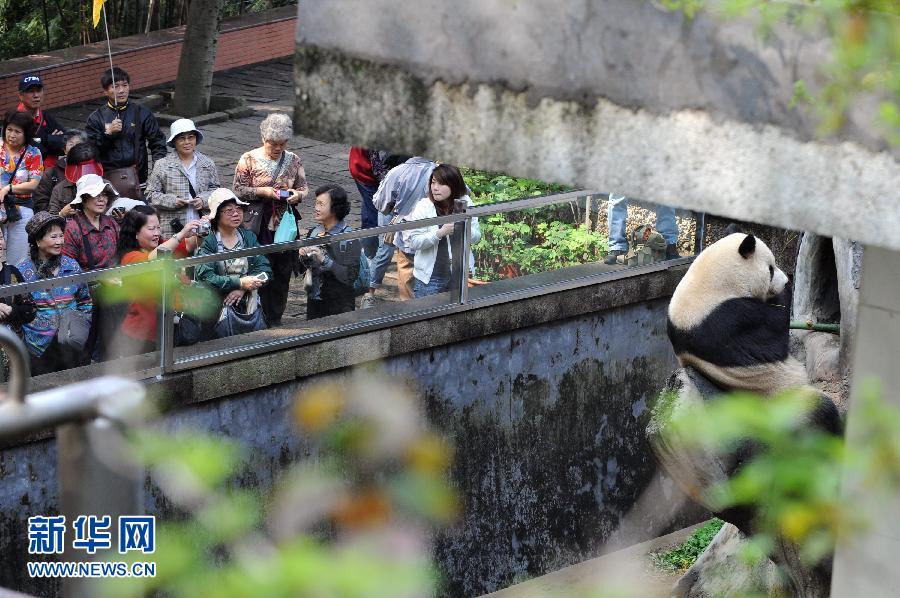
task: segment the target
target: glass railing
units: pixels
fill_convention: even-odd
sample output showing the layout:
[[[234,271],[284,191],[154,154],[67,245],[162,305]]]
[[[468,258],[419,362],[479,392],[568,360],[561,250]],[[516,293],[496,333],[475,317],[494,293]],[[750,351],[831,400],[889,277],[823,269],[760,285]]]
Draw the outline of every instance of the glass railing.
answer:
[[[68,371],[81,378],[113,372],[144,378],[289,348],[499,302],[661,269],[692,257],[700,248],[703,230],[703,217],[635,200],[622,201],[600,193],[579,191],[475,206],[462,213],[274,245],[175,260],[166,259],[0,288],[0,298],[79,283],[92,284],[94,301],[103,303],[115,319],[141,305],[144,314],[152,313],[157,326],[151,340],[136,343],[115,331],[102,336],[110,345],[104,347],[105,361]],[[343,293],[334,294],[336,279],[305,275],[308,270],[318,271],[315,258],[301,258],[288,286],[286,309],[279,325],[226,337],[216,336],[224,296],[191,279],[200,267],[229,259],[303,251],[316,247],[345,265]],[[434,244],[428,234],[446,224],[446,261],[434,258],[433,280],[446,280],[446,285],[432,284],[434,293],[416,298],[412,263],[397,251],[379,266],[377,254],[367,261],[370,274],[376,274],[381,283],[374,292],[353,293],[357,267],[347,257],[362,247],[372,253],[382,235],[393,234],[395,244],[404,247]],[[630,246],[608,265],[610,214]]]

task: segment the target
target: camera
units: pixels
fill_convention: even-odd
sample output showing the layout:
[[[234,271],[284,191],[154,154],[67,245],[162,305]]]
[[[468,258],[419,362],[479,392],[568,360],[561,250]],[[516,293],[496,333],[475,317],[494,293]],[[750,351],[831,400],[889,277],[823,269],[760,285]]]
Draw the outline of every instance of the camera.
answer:
[[[286,190],[277,190],[277,195],[279,199],[284,199],[284,200],[288,199],[291,195],[290,191]]]
[[[258,280],[264,283],[268,281],[269,278],[266,272],[262,272],[255,276]]]
[[[210,233],[211,227],[211,223],[207,220],[201,220],[199,230],[198,228],[197,235],[200,236],[206,236]]]

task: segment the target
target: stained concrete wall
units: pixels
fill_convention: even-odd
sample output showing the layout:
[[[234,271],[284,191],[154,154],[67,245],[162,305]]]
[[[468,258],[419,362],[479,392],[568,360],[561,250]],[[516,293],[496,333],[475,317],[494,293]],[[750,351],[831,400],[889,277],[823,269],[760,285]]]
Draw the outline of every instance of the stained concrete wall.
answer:
[[[650,484],[656,467],[643,433],[651,401],[676,363],[665,333],[665,306],[679,274],[661,272],[482,309],[427,326],[443,341],[432,347],[395,351],[378,366],[420,385],[423,404],[430,421],[456,442],[456,456],[451,475],[466,505],[464,519],[435,538],[435,556],[448,581],[446,595],[471,596],[498,589],[526,576],[535,576],[596,556],[607,542],[636,542],[700,518],[699,512],[680,510],[680,494],[669,480]],[[316,447],[297,435],[288,412],[296,393],[321,379],[343,380],[350,370],[339,368],[220,397],[178,397],[179,406],[166,416],[167,427],[191,426],[240,440],[250,446],[250,464],[240,483],[265,488],[291,462],[316,454]],[[54,587],[23,579],[25,555],[25,521],[29,515],[54,512],[56,504],[54,442],[48,439],[5,449],[0,459],[0,585],[46,596]],[[648,486],[655,511],[628,526],[627,535],[616,531],[629,509]],[[331,348],[304,347],[309,361],[321,360],[323,370],[340,365]],[[280,368],[283,360],[223,364],[234,370]],[[147,498],[153,512],[166,516],[153,490]],[[218,369],[225,390],[236,377]],[[488,321],[492,332],[469,337],[469,330],[484,330]],[[412,323],[409,337],[422,337],[422,330]],[[399,348],[404,332],[392,329]]]
[[[451,3],[424,0],[397,8],[390,0],[346,0],[328,3],[301,1],[295,71],[297,128],[309,136],[425,155],[475,167],[573,184],[729,217],[900,249],[900,229],[898,152],[888,152],[873,125],[876,110],[868,99],[853,107],[847,128],[831,140],[813,140],[815,123],[802,108],[790,107],[794,80],[803,79],[815,90],[828,45],[818,38],[779,28],[763,40],[749,24],[722,24],[703,14],[692,20],[660,9],[654,3],[623,0],[530,1],[472,0]]]

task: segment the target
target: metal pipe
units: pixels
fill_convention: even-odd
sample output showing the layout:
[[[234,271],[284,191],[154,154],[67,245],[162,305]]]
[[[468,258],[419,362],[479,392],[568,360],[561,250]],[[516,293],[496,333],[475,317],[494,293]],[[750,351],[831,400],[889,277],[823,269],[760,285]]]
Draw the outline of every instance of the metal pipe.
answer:
[[[107,417],[115,421],[132,420],[144,395],[143,386],[138,382],[116,377],[102,377],[31,395],[23,402],[6,401],[0,404],[0,439],[4,439],[37,432],[63,424],[87,420],[97,417]]]
[[[10,365],[10,378],[8,384],[8,396],[15,403],[22,404],[26,395],[30,378],[30,358],[27,350],[22,341],[7,327],[0,324],[0,346],[8,354]]]

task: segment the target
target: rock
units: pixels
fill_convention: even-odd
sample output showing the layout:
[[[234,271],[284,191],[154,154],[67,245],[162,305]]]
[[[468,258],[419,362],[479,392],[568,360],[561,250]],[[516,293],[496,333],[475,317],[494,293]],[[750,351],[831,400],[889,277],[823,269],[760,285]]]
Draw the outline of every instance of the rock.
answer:
[[[764,559],[752,565],[747,563],[741,552],[746,539],[736,526],[726,523],[719,531],[707,548],[695,562],[676,583],[672,590],[672,596],[676,598],[702,598],[745,595],[753,593],[771,596],[789,596],[782,580],[778,569],[770,559]]]

